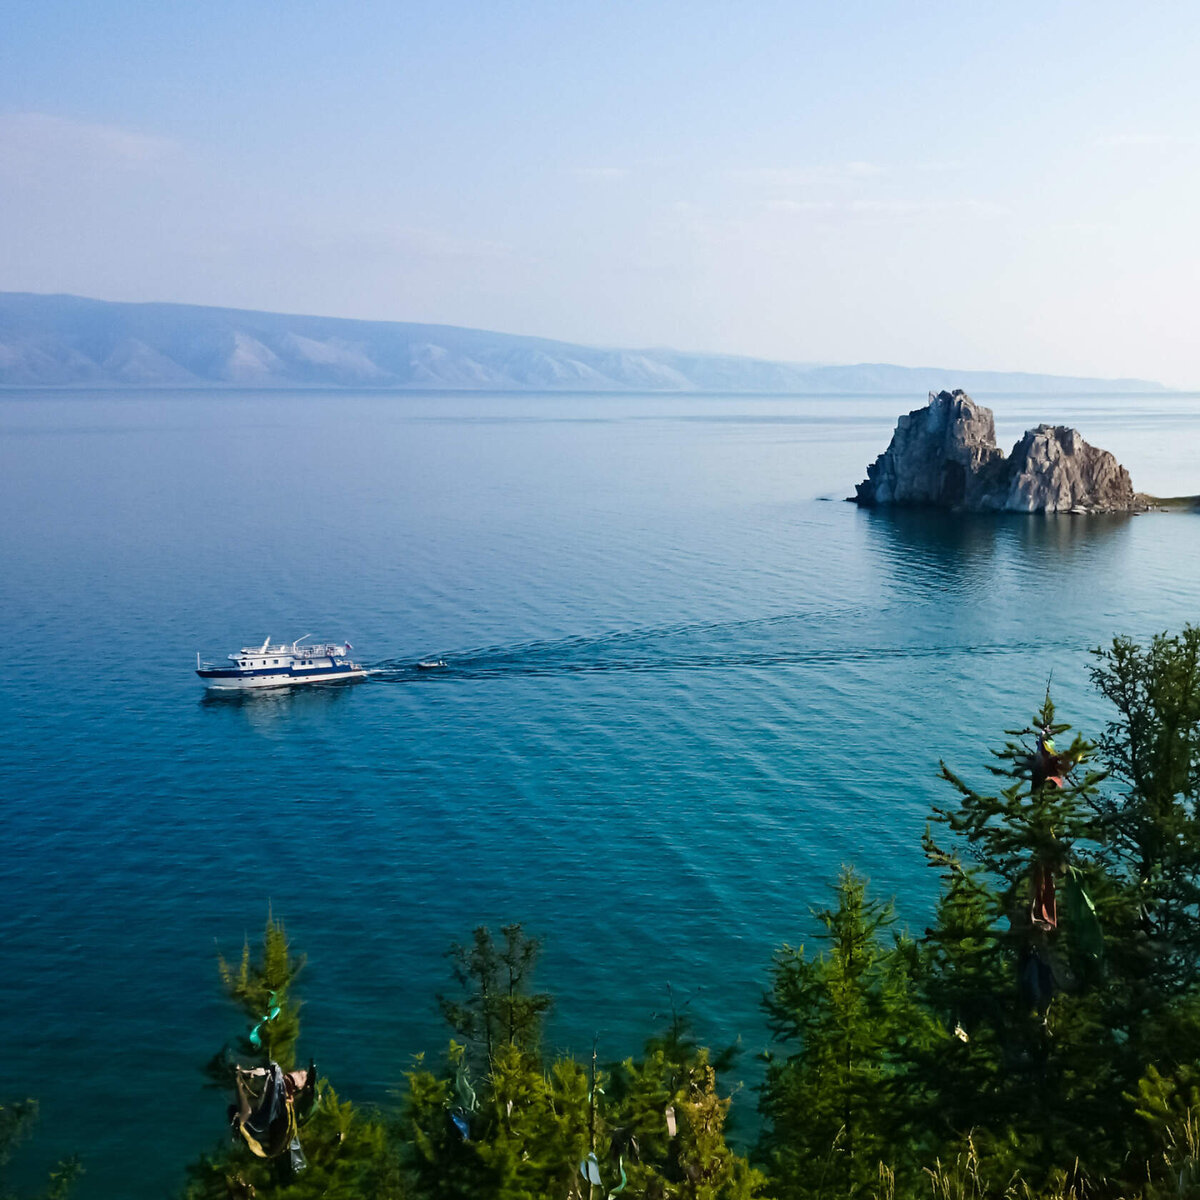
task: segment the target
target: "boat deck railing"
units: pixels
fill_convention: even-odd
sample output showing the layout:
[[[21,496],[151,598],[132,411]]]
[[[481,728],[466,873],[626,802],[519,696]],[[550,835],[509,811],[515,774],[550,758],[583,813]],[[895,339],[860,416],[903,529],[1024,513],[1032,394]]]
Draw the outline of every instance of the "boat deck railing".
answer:
[[[269,656],[274,657],[288,656],[297,658],[344,657],[348,651],[344,645],[334,644],[308,644],[304,645],[282,644],[270,644],[265,649],[260,646],[244,647],[236,657],[249,657],[256,658]]]
[[[327,644],[325,645],[300,646],[291,651],[294,657],[301,658],[324,657],[344,657],[347,653],[345,645]]]

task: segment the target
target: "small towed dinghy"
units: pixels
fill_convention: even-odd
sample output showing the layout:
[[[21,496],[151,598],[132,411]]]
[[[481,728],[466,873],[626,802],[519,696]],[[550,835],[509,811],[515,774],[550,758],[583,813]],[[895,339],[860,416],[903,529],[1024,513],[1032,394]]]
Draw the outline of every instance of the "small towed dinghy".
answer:
[[[416,669],[424,671],[441,669],[447,667],[446,661],[442,659],[430,659],[420,661],[416,663]]]

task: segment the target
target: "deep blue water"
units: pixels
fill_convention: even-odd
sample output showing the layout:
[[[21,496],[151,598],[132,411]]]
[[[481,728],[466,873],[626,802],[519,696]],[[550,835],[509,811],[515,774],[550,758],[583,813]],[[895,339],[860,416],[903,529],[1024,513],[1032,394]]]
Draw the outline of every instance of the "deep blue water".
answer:
[[[417,1051],[445,1044],[432,997],[448,983],[444,949],[478,924],[520,920],[546,940],[540,983],[559,996],[551,1033],[556,1045],[616,1057],[632,1050],[675,994],[712,1041],[766,1041],[757,1005],[773,947],[804,938],[842,863],[855,862],[919,931],[936,885],[918,847],[943,758],[970,776],[1006,726],[1026,721],[1051,676],[1062,716],[1095,733],[1106,714],[1087,686],[1088,650],[1120,632],[1140,636],[1200,619],[1200,516],[1088,519],[869,514],[842,502],[915,398],[806,398],[194,393],[154,394],[7,393],[0,396],[0,602],[8,645],[0,686],[3,833],[0,872],[0,1099],[39,1095],[45,1120],[26,1159],[35,1168],[74,1148],[87,1159],[82,1197],[169,1194],[188,1159],[222,1139],[225,1098],[203,1088],[201,1067],[240,1023],[219,997],[214,961],[260,931],[269,902],[307,955],[303,1043],[344,1095],[384,1102]],[[1200,397],[991,398],[1003,445],[1040,420],[1071,423],[1130,466],[1136,487],[1161,495],[1200,492]],[[192,672],[195,657],[304,634],[348,640],[377,672],[367,683],[228,698],[207,697]],[[435,676],[411,668],[429,653],[450,663]]]

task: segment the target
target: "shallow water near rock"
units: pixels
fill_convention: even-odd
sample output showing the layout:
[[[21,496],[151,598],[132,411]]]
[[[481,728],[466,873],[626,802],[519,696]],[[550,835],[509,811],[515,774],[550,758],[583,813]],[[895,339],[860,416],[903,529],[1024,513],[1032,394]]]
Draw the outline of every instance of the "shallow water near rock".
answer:
[[[520,920],[546,941],[539,983],[557,995],[551,1044],[613,1058],[631,1051],[671,1003],[686,1004],[703,1038],[722,1043],[742,1034],[748,1058],[767,1041],[757,1004],[774,946],[806,939],[842,863],[855,862],[919,934],[937,884],[919,852],[940,758],[975,776],[1004,727],[1026,722],[1050,678],[1062,716],[1094,734],[1106,713],[1087,685],[1088,650],[1120,632],[1142,637],[1198,619],[1200,515],[1038,518],[865,511],[841,502],[918,398],[13,392],[0,396],[1,596],[13,652],[0,684],[5,836],[0,858],[0,1002],[4,1016],[0,1097],[40,1096],[44,1119],[24,1160],[31,1171],[74,1148],[87,1160],[81,1197],[169,1194],[185,1162],[222,1139],[225,1097],[203,1087],[202,1065],[241,1025],[218,995],[214,951],[236,954],[273,907],[307,955],[303,1043],[345,1096],[385,1103],[416,1051],[444,1045],[433,996],[448,983],[444,949],[478,924]],[[1200,397],[980,397],[995,413],[1002,448],[1038,422],[1070,424],[1125,463],[1138,489],[1165,496],[1199,491]],[[193,659],[307,633],[350,642],[375,673],[365,683],[228,696],[202,691]]]

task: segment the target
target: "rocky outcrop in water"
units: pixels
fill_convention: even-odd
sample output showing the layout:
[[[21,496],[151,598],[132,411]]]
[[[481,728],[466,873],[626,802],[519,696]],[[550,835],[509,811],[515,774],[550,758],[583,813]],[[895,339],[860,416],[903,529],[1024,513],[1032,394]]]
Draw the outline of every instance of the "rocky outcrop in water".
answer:
[[[1063,426],[1040,425],[1026,433],[1006,458],[996,444],[993,412],[977,404],[961,390],[930,394],[928,406],[901,416],[889,447],[868,469],[868,478],[856,488],[855,502],[865,506],[921,506],[973,511],[1108,513],[1142,511],[1147,507],[1145,498],[1135,493],[1128,473],[1108,452],[1089,445],[1076,430]]]

